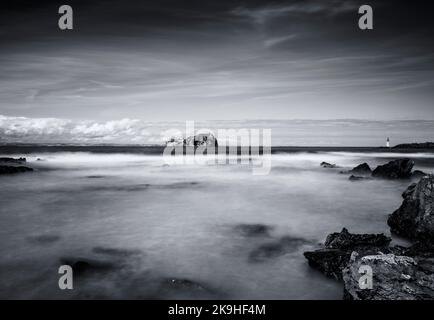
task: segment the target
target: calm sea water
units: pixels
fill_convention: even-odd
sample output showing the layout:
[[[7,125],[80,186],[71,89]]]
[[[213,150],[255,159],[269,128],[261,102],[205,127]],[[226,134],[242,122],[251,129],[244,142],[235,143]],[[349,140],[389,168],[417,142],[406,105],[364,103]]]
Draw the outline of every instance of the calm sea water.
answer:
[[[323,169],[319,165],[323,160],[350,168],[366,161],[373,167],[401,156],[414,158],[417,169],[434,172],[434,153],[401,154],[358,152],[318,152],[277,153],[272,155],[272,169],[269,175],[254,176],[250,165],[164,165],[162,156],[122,153],[55,152],[25,155],[36,172],[0,177],[0,298],[216,298],[239,299],[341,299],[343,286],[310,268],[303,256],[304,251],[315,249],[328,234],[346,227],[352,232],[369,233],[383,232],[389,234],[386,217],[402,204],[401,194],[411,181],[373,181],[350,182],[347,175],[338,173],[341,169]],[[74,290],[61,292],[58,287],[58,267],[66,261],[81,260],[96,262],[97,270],[75,277]],[[260,224],[269,228],[250,235],[245,229],[246,224]]]

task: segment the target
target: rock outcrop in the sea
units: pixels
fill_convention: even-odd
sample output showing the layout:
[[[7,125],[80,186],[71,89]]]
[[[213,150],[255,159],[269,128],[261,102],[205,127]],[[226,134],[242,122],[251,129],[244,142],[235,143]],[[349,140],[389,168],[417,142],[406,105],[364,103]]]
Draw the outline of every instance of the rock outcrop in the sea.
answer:
[[[370,167],[366,162],[355,167],[347,173],[358,176],[363,175],[371,175],[372,171]]]
[[[196,147],[203,146],[212,146],[216,147],[218,146],[218,142],[216,137],[211,133],[208,133],[204,134],[199,134],[185,138],[179,137],[173,137],[165,143],[167,144],[165,145],[172,146],[192,146]]]
[[[4,157],[0,157],[0,163],[18,164],[21,164],[26,162],[26,158],[21,157],[19,158]]]
[[[351,256],[348,267],[343,270],[344,292],[344,298],[351,300],[430,300],[434,299],[434,272],[432,262],[429,264],[421,264],[411,257],[392,254],[364,255],[354,252]],[[360,283],[362,274],[360,270],[369,270],[369,273],[372,277],[372,285],[368,286],[361,286]]]
[[[11,174],[27,172],[33,171],[33,169],[28,167],[22,166],[10,166],[0,165],[0,174]]]
[[[322,162],[320,165],[321,167],[326,168],[338,168],[340,167],[335,164],[331,164],[327,162]]]
[[[411,239],[425,239],[434,240],[434,175],[428,175],[421,178],[417,184],[411,184],[402,196],[404,200],[400,208],[390,215],[387,222],[390,227],[392,232],[401,236]]]
[[[414,168],[414,161],[409,159],[397,159],[386,164],[378,166],[372,173],[373,178],[374,177],[388,179],[407,179],[411,177],[413,166]]]
[[[304,255],[308,261],[309,265],[319,270],[327,276],[340,280],[342,279],[342,270],[347,266],[353,251],[358,251],[363,252],[366,254],[375,254],[387,248],[391,240],[392,239],[382,234],[355,234],[349,233],[347,229],[343,228],[341,232],[328,235],[323,248],[312,252],[305,252]]]

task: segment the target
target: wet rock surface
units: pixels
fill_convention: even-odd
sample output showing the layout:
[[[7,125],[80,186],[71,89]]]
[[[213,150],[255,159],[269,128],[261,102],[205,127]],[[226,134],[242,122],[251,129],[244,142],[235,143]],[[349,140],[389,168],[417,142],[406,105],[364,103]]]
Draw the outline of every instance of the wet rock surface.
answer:
[[[358,176],[363,175],[371,175],[372,173],[372,171],[370,167],[366,162],[355,167],[348,172],[350,174]]]
[[[411,239],[417,239],[434,240],[434,175],[427,175],[420,179],[419,183],[410,185],[402,195],[404,199],[399,209],[398,209],[390,215],[387,222],[390,227],[392,232],[401,236]]]
[[[386,164],[378,166],[372,173],[373,178],[374,177],[386,179],[407,179],[411,177],[413,166],[414,168],[414,161],[409,159],[397,159],[390,162]]]
[[[411,257],[392,254],[364,255],[355,252],[351,255],[348,267],[343,270],[344,292],[344,298],[351,300],[429,300],[434,299],[434,273],[428,268]],[[361,286],[359,282],[361,277],[360,270],[368,268],[372,271],[372,286],[368,287]]]
[[[347,229],[343,228],[342,232],[329,234],[323,246],[324,247],[318,250],[304,253],[304,255],[308,261],[309,265],[319,270],[327,276],[340,280],[342,279],[342,271],[347,265],[351,256],[352,252],[356,250],[365,253],[376,253],[382,250],[384,251],[390,243],[391,239],[383,234],[355,234],[349,233]]]

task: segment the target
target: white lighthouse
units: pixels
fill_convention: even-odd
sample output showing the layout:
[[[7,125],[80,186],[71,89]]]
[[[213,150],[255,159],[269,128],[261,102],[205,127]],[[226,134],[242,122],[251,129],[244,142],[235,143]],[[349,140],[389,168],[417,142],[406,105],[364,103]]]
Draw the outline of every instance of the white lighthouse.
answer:
[[[389,148],[390,148],[390,141],[389,136],[386,141],[386,147]]]

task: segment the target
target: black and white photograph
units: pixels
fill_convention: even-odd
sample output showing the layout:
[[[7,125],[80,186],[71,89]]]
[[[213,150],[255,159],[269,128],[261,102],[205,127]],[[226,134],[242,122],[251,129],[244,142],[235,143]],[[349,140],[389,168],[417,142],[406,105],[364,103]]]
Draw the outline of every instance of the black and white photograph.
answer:
[[[0,7],[0,300],[153,300],[194,302],[196,307],[186,308],[174,302],[162,315],[199,317],[210,314],[267,316],[267,301],[286,300],[434,300],[434,4],[428,1],[344,0],[187,0],[99,0],[38,0],[1,1]],[[200,301],[217,301],[215,310],[200,306]]]

